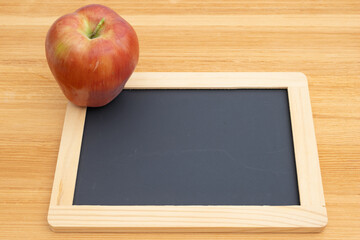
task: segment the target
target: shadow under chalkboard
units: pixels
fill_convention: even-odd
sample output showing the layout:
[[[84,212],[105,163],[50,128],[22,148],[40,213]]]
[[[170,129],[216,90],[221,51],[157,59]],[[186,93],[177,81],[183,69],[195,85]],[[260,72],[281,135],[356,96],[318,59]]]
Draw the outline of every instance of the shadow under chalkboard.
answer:
[[[87,109],[73,204],[78,205],[300,205],[299,198],[287,90],[283,89],[242,89],[240,90],[125,90],[112,102],[104,107]]]

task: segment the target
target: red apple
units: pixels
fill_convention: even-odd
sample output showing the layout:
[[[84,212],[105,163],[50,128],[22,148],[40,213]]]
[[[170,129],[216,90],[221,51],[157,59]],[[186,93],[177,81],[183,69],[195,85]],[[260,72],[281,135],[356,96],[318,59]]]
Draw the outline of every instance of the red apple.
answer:
[[[50,69],[66,97],[75,104],[81,106],[97,107],[105,105],[114,99],[121,91],[137,65],[139,53],[139,46],[137,36],[132,26],[128,23],[114,11],[107,7],[100,5],[89,5],[79,9],[72,13],[63,16],[56,20],[48,31],[45,45],[47,61]]]

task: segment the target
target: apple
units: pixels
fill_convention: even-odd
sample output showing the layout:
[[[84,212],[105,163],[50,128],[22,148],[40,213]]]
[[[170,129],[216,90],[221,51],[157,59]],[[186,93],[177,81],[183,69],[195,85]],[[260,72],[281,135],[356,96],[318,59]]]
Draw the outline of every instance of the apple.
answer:
[[[127,22],[114,11],[105,6],[99,5],[88,5],[79,9],[74,12],[63,16],[56,20],[50,28],[47,34],[45,44],[46,56],[49,67],[56,80],[60,86],[64,94],[70,101],[79,106],[83,106],[96,107],[103,106],[112,101],[121,91],[137,65],[139,54],[139,47],[137,35],[131,25]]]

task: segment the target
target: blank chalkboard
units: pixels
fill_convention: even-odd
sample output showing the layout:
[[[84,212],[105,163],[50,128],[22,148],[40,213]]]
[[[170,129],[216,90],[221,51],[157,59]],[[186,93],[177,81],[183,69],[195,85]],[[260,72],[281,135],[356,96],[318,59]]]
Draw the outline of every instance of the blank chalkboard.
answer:
[[[273,232],[319,232],[326,226],[328,220],[326,211],[307,77],[301,73],[183,72],[135,72],[126,84],[125,89],[114,101],[101,108],[79,107],[69,102],[67,106],[47,220],[52,230],[66,232]]]
[[[112,103],[100,108],[87,108],[73,203],[75,205],[300,205],[295,161],[292,132],[289,109],[288,94],[287,89],[216,89],[210,90],[200,89],[146,90],[124,90]]]

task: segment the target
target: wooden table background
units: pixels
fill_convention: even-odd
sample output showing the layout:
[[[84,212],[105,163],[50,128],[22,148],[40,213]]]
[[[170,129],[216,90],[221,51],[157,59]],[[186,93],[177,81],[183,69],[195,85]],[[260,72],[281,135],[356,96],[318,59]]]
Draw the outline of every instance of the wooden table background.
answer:
[[[321,234],[208,234],[204,233],[138,234],[104,234],[54,233],[49,230],[46,219],[65,110],[66,101],[49,70],[45,58],[44,42],[47,29],[57,17],[73,11],[88,3],[75,0],[49,1],[0,0],[0,239],[208,239],[360,239],[360,0],[334,1],[283,1],[247,0],[243,1],[199,0],[182,1],[178,0],[121,1],[109,0],[103,3],[115,10],[132,24],[137,32],[140,43],[140,60],[136,71],[302,71],[308,76],[326,202],[329,220],[327,228]]]

